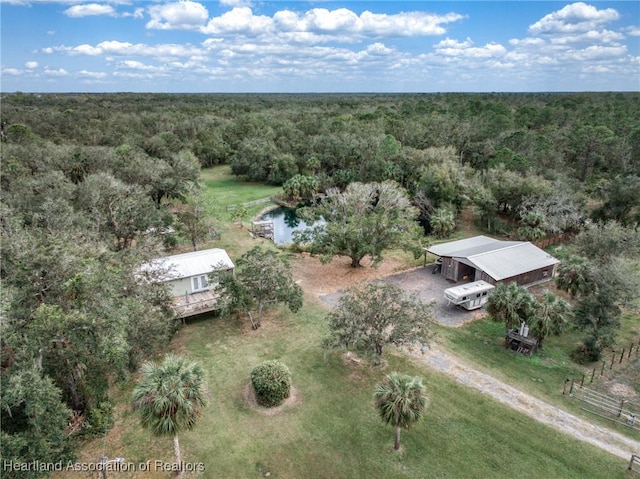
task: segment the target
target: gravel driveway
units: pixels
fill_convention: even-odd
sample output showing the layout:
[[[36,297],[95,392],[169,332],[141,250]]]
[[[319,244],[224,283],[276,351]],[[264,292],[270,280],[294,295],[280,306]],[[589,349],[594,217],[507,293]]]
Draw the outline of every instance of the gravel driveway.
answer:
[[[435,311],[436,321],[442,325],[453,327],[458,327],[484,314],[483,308],[472,311],[468,311],[454,305],[449,305],[444,296],[444,290],[456,284],[446,280],[441,274],[432,274],[433,264],[425,267],[420,267],[387,276],[381,279],[395,285],[409,293],[414,294],[422,301],[426,303],[435,302]],[[330,305],[335,306],[344,293],[343,289],[333,293],[320,295],[320,299]]]

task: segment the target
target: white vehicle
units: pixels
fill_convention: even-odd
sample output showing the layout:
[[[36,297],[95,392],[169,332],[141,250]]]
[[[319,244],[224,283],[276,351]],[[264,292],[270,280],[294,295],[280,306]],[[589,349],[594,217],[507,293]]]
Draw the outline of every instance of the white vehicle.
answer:
[[[486,303],[491,292],[495,287],[489,283],[482,280],[480,280],[446,289],[444,293],[449,305],[454,304],[462,307],[468,310],[472,310],[480,308]]]

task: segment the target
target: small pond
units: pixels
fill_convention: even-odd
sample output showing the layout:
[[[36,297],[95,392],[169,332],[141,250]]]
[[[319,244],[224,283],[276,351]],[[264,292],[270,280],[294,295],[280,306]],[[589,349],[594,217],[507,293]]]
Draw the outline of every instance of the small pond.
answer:
[[[266,213],[260,217],[260,220],[268,220],[273,221],[274,231],[274,243],[277,245],[293,244],[293,232],[298,230],[302,231],[311,227],[308,224],[298,218],[294,209],[282,207],[280,207]]]

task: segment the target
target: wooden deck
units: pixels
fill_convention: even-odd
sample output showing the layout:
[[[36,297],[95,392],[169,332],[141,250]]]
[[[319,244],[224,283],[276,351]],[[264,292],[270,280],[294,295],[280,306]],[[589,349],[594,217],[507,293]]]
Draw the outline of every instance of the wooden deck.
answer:
[[[218,299],[219,295],[213,291],[204,291],[202,292],[184,295],[174,298],[173,307],[176,312],[176,316],[181,319],[192,316],[212,311],[218,309]]]
[[[526,355],[531,356],[535,353],[538,347],[538,340],[534,337],[527,337],[520,335],[517,328],[508,331],[505,338],[505,345],[513,350]]]

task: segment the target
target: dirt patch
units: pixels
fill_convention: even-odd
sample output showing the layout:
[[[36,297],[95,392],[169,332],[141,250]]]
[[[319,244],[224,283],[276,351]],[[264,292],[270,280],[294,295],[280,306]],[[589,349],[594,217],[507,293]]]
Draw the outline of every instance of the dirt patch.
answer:
[[[607,389],[608,389],[609,393],[617,397],[626,398],[633,398],[637,396],[637,394],[633,387],[626,384],[618,383],[614,383],[609,385]]]
[[[252,409],[262,415],[269,416],[275,416],[289,409],[298,405],[303,401],[300,393],[295,387],[291,387],[289,396],[280,406],[269,408],[264,407],[258,404],[255,395],[255,391],[251,383],[247,383],[242,392],[243,402]]]
[[[360,282],[381,278],[406,268],[406,263],[400,260],[392,258],[386,258],[378,267],[373,267],[370,259],[366,258],[361,261],[362,266],[358,268],[350,267],[351,259],[343,257],[338,257],[326,264],[322,264],[319,258],[305,253],[301,253],[298,261],[292,262],[292,273],[305,292],[317,298],[319,295],[333,293],[337,291],[346,289]]]

